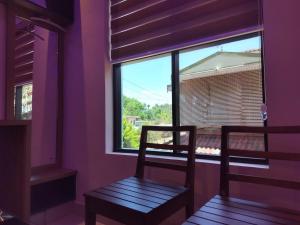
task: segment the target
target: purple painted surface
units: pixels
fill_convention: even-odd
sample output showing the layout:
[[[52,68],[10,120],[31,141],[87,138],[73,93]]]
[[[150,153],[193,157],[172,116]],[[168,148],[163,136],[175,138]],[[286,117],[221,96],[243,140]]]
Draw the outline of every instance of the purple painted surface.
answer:
[[[76,4],[75,22],[66,35],[66,47],[65,68],[66,72],[65,95],[64,166],[79,170],[77,200],[82,201],[82,194],[87,191],[96,187],[105,185],[111,182],[133,174],[136,161],[135,157],[127,156],[109,155],[105,154],[106,142],[111,143],[112,136],[105,133],[112,130],[110,126],[105,128],[105,119],[112,119],[111,110],[105,116],[105,109],[111,109],[112,102],[105,99],[111,99],[110,95],[105,97],[105,84],[111,77],[111,67],[108,61],[108,46],[106,25],[107,21],[106,8],[106,1],[100,0],[81,1],[77,0]],[[300,15],[298,11],[300,4],[298,0],[283,1],[279,0],[264,0],[265,55],[266,85],[269,125],[300,125],[300,101],[298,100],[300,79],[299,72],[300,30],[299,25]],[[280,202],[283,207],[299,208],[300,194],[295,191],[289,191],[282,195],[280,189],[271,190],[267,187],[251,185],[233,185],[233,191],[234,195],[267,202]],[[219,181],[219,166],[215,164],[208,164],[198,163],[196,174],[196,201],[197,207],[218,192]],[[244,172],[257,175],[271,173],[272,176],[280,176],[281,178],[300,179],[299,174],[300,166],[292,163],[287,164],[271,161],[269,170],[239,167],[233,170],[237,172]],[[300,139],[294,136],[284,137],[270,137],[270,149],[284,151],[290,149],[299,152]],[[5,44],[3,38],[5,33],[3,29],[4,20],[3,11],[0,3],[0,84],[3,85],[3,78],[5,61],[3,57]],[[167,171],[159,171],[152,169],[147,171],[148,177],[155,178],[168,182],[176,182],[180,176],[173,176]],[[179,223],[184,220],[182,212],[169,219],[169,224]],[[3,114],[3,87],[0,86],[0,119]],[[38,112],[42,118],[47,110],[42,108],[42,111]],[[109,95],[113,94],[108,91]]]
[[[37,166],[55,163],[56,141],[56,130],[57,108],[57,86],[58,66],[57,64],[58,60],[57,56],[58,42],[58,38],[56,32],[50,32],[46,29],[40,27],[36,27],[36,34],[40,35],[45,40],[40,40],[39,38],[35,38],[34,50],[35,52],[34,56],[33,79],[33,96],[32,129],[32,166]]]
[[[75,23],[66,34],[66,48],[65,67],[66,71],[65,90],[65,106],[64,163],[66,167],[75,169],[79,171],[77,201],[83,201],[82,194],[87,191],[127,176],[133,175],[136,161],[135,157],[127,156],[109,155],[105,154],[105,141],[111,144],[112,134],[105,140],[106,132],[111,131],[111,127],[105,127],[105,120],[112,118],[110,109],[105,117],[105,108],[111,108],[112,101],[105,102],[105,93],[105,86],[106,80],[111,78],[111,67],[108,62],[108,48],[106,24],[107,23],[106,4],[104,0],[92,0],[88,1],[76,1]],[[277,0],[264,0],[265,32],[265,60],[267,101],[269,118],[269,125],[300,125],[300,101],[298,100],[300,79],[299,72],[300,30],[299,25],[300,16],[299,12],[300,2],[296,0],[283,1]],[[272,191],[268,188],[252,185],[237,185],[233,184],[233,195],[268,202],[277,202],[292,208],[299,208],[300,197],[299,192],[289,191],[282,195],[279,188]],[[219,184],[219,166],[215,164],[208,164],[198,163],[196,174],[196,201],[197,207],[217,193]],[[244,172],[257,175],[269,172],[273,176],[300,180],[299,173],[300,166],[295,164],[276,163],[272,161],[269,170],[265,169],[238,167],[233,170],[240,172]],[[299,151],[300,139],[293,137],[286,138],[278,137],[270,139],[270,149],[286,151],[290,150]],[[155,177],[166,182],[176,182],[180,175],[170,175],[170,171],[161,171],[157,174],[155,168],[147,171],[151,179]],[[179,213],[169,220],[178,223],[185,218]],[[282,144],[289,148],[281,148]],[[106,93],[111,95],[111,90]]]
[[[6,47],[5,49],[6,43],[6,16],[4,7],[1,3],[0,5],[0,119],[4,119],[5,107],[5,66],[6,60],[5,62],[6,51]]]

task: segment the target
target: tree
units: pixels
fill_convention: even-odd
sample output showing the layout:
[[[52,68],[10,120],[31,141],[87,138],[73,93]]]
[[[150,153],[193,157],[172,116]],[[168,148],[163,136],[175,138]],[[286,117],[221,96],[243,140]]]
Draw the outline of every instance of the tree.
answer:
[[[133,128],[135,127],[124,118],[122,121],[123,129],[123,147],[126,148],[137,148],[139,147],[139,143],[140,133],[139,129]]]
[[[126,116],[138,116],[143,120],[149,119],[147,117],[147,109],[146,104],[141,103],[141,102],[134,98],[130,98],[125,96],[123,96],[123,115]]]

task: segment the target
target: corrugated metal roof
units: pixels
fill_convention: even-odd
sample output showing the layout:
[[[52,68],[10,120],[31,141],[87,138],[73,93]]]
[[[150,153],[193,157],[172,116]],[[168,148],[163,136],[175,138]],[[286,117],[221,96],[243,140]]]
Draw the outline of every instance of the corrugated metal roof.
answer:
[[[204,73],[210,71],[219,71],[230,68],[234,68],[253,65],[254,64],[260,64],[261,62],[261,56],[260,52],[226,52],[220,51],[213,54],[186,67],[180,71],[180,75],[183,76],[187,76],[185,75]]]

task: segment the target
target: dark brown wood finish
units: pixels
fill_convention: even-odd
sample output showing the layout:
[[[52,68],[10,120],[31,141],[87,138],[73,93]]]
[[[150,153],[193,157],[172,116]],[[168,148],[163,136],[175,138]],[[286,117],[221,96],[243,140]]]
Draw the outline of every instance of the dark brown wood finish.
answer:
[[[15,215],[24,221],[29,221],[30,209],[30,157],[31,127],[30,122],[26,121],[0,121],[0,175],[1,179],[0,192],[0,209],[3,209]]]
[[[266,185],[276,186],[280,187],[300,190],[300,182],[267,178],[265,177],[261,177],[230,173],[229,168],[229,157],[232,156],[245,157],[258,158],[262,158],[275,160],[292,161],[300,161],[300,153],[296,153],[274,152],[270,151],[268,152],[264,152],[241,150],[229,149],[228,143],[229,135],[232,133],[254,133],[277,134],[300,134],[300,126],[291,126],[269,127],[255,127],[233,126],[223,126],[222,129],[222,146],[221,153],[220,188],[220,195],[225,196],[229,196],[229,181],[236,181]]]
[[[195,144],[196,126],[169,127],[143,126],[140,142],[140,146],[135,176],[118,181],[109,185],[92,191],[85,194],[85,225],[96,225],[96,214],[100,214],[125,224],[136,225],[151,225],[158,224],[181,208],[185,206],[187,218],[192,215],[194,207],[194,182],[195,160]],[[182,165],[177,164],[156,162],[146,158],[146,149],[150,147],[153,148],[153,144],[147,142],[147,135],[149,131],[168,132],[189,132],[189,142],[186,146],[178,145],[155,144],[156,148],[175,150],[182,146],[184,151],[187,151],[187,161]],[[146,166],[170,169],[186,173],[185,186],[178,186],[168,185],[144,178],[144,171]]]
[[[271,133],[282,134],[293,134],[300,133],[300,126],[282,127],[252,127],[226,126],[222,128],[222,134],[221,159],[220,194],[211,199],[183,224],[186,225],[198,224],[205,225],[222,225],[226,224],[231,225],[241,225],[245,224],[262,225],[276,225],[280,224],[285,225],[300,225],[300,212],[294,210],[272,206],[256,202],[235,198],[229,197],[229,181],[235,181],[266,185],[297,190],[300,190],[300,182],[261,177],[230,173],[229,157],[232,156],[258,158],[277,160],[296,161],[300,161],[300,153],[268,152],[261,152],[242,150],[229,149],[228,144],[229,134],[237,132],[240,133],[263,133],[267,134]]]

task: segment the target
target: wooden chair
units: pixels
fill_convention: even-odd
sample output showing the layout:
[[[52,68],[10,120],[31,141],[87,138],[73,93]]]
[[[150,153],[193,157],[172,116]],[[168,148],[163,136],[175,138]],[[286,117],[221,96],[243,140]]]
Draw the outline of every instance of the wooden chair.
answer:
[[[262,152],[243,150],[228,149],[228,134],[233,132],[246,133],[283,133],[287,134],[300,133],[300,127],[270,127],[266,128],[262,127],[241,127],[233,126],[231,127],[222,127],[221,165],[220,188],[220,195],[216,195],[184,223],[184,225],[193,225],[197,224],[206,225],[225,225],[223,224],[238,225],[251,224],[260,225],[295,224],[300,225],[300,212],[298,211],[272,206],[257,202],[249,201],[242,199],[229,197],[229,181],[235,181],[274,186],[284,188],[300,190],[300,182],[261,177],[230,173],[229,168],[229,157],[232,156],[256,158],[277,160],[300,161],[300,154],[294,153],[270,152]]]
[[[143,126],[141,135],[139,152],[135,176],[124,179],[104,187],[95,190],[85,194],[85,225],[96,225],[96,214],[100,214],[107,217],[125,224],[134,225],[151,225],[158,224],[165,219],[181,208],[185,206],[187,217],[193,214],[194,200],[194,182],[195,160],[195,143],[196,127],[192,126],[171,127]],[[144,178],[144,170],[145,166],[150,167],[155,167],[180,171],[186,173],[185,186],[174,186],[163,184]],[[162,163],[145,158],[146,148],[180,151],[187,151],[187,161],[182,164]],[[178,145],[156,144],[147,142],[147,135],[149,131],[156,132],[173,132],[174,135],[177,132],[189,132],[189,140],[187,145]]]

